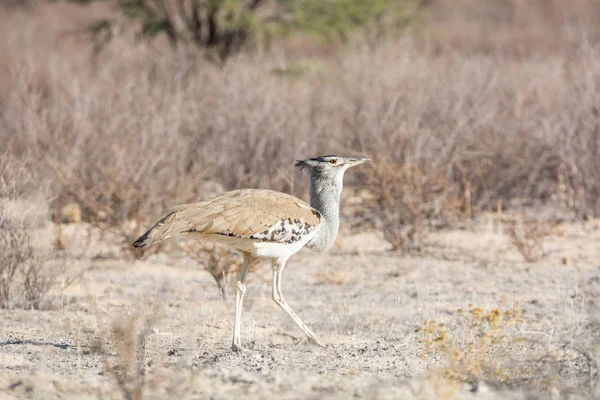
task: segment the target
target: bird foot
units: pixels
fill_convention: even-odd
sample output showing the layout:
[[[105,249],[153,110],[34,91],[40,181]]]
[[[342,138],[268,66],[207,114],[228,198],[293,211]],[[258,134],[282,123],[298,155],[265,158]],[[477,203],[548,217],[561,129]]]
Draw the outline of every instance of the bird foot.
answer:
[[[316,345],[321,347],[325,347],[325,346],[322,341],[315,336],[310,336],[306,335],[306,336],[296,339],[298,341],[295,343],[299,344],[308,343],[312,345]]]
[[[243,347],[239,344],[233,343],[232,346],[232,350],[235,352],[241,353],[242,352],[250,352],[250,349]]]
[[[308,342],[314,345],[317,345],[321,347],[325,347],[325,344],[319,339],[315,336],[311,337],[307,337]]]

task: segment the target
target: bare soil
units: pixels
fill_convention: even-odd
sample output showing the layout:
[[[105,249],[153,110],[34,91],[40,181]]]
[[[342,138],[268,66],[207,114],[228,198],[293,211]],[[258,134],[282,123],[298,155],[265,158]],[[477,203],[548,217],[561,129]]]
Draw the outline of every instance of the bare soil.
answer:
[[[0,310],[0,397],[54,399],[123,398],[125,392],[118,385],[114,371],[124,370],[111,328],[137,321],[135,336],[146,328],[143,362],[143,398],[210,398],[419,399],[452,398],[504,399],[547,398],[593,398],[596,393],[595,344],[598,338],[596,301],[600,292],[599,252],[600,224],[596,221],[560,225],[560,234],[547,239],[544,258],[534,263],[525,263],[493,216],[482,216],[466,228],[446,231],[429,236],[418,254],[392,254],[378,232],[354,234],[342,232],[335,249],[324,255],[303,251],[291,259],[284,274],[284,292],[289,303],[326,344],[322,349],[306,343],[297,327],[270,299],[269,265],[250,276],[243,318],[242,338],[248,352],[232,353],[233,300],[223,303],[212,277],[189,260],[177,260],[160,253],[138,262],[118,259],[120,252],[111,246],[110,237],[101,238],[83,224],[64,226],[69,238],[73,272],[84,271],[80,280],[63,291],[49,310]],[[428,353],[417,329],[427,320],[435,320],[457,329],[458,310],[476,306],[493,309],[502,301],[521,307],[524,321],[513,335],[529,341],[508,343],[515,348],[508,368],[522,368],[523,376],[520,382],[513,380],[502,386],[489,384],[484,380],[449,387],[436,379],[434,372],[444,364],[443,357]],[[50,245],[53,226],[38,229],[36,237],[41,245]],[[550,383],[529,385],[533,378]]]

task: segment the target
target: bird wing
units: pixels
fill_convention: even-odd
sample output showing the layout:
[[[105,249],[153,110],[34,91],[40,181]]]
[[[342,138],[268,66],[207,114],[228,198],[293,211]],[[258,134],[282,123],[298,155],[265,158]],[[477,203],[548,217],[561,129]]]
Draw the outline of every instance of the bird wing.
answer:
[[[133,244],[138,248],[178,234],[191,233],[197,233],[205,235],[220,235],[257,240],[268,242],[291,243],[312,232],[319,226],[321,219],[320,213],[298,198],[284,193],[269,190],[249,189],[244,189],[224,193],[213,197],[201,202],[179,206],[177,209],[163,218]]]

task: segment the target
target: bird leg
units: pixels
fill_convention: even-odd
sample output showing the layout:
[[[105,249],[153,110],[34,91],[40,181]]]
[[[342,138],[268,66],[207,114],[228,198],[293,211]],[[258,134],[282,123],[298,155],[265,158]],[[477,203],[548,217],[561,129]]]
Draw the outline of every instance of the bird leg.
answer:
[[[236,286],[235,312],[234,331],[232,347],[234,351],[241,351],[245,349],[241,345],[241,321],[243,300],[246,290],[245,282],[251,263],[251,259],[247,256],[245,256],[243,265],[241,270],[237,277]]]
[[[303,322],[285,301],[281,291],[281,281],[282,273],[286,265],[286,261],[276,261],[273,265],[273,292],[272,294],[274,302],[279,306],[287,313],[303,332],[307,336],[308,340],[320,346],[324,346],[322,342],[317,337]]]

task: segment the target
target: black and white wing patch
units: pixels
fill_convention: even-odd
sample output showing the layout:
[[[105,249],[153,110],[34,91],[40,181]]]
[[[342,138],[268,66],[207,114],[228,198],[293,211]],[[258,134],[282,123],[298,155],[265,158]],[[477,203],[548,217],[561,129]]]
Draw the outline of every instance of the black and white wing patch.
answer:
[[[282,243],[287,244],[294,243],[311,234],[318,228],[318,225],[312,225],[302,219],[293,219],[289,218],[287,219],[281,220],[276,223],[262,232],[252,235],[251,238],[257,240],[268,242]]]

